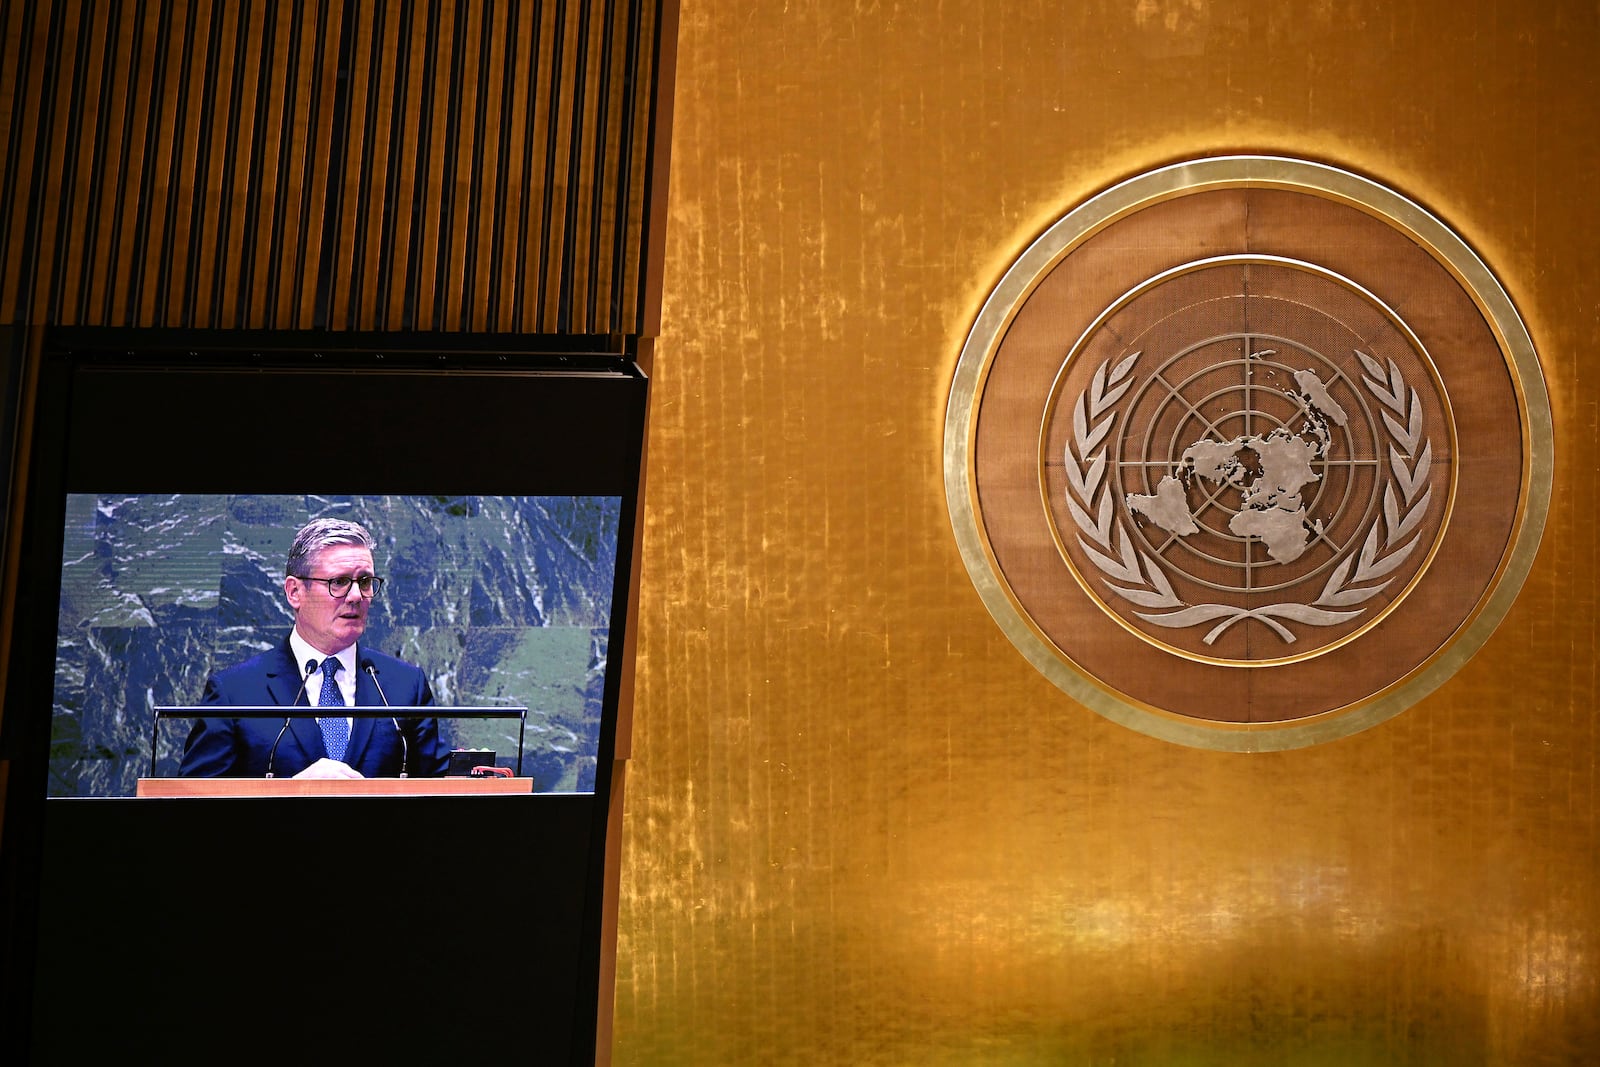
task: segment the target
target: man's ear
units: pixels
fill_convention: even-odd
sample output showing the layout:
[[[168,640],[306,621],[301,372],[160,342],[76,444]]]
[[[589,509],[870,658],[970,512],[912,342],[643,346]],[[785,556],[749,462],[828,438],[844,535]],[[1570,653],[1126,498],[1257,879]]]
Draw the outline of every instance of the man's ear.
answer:
[[[285,595],[291,607],[298,612],[303,594],[303,585],[298,579],[292,576],[287,576],[284,580],[284,589]]]

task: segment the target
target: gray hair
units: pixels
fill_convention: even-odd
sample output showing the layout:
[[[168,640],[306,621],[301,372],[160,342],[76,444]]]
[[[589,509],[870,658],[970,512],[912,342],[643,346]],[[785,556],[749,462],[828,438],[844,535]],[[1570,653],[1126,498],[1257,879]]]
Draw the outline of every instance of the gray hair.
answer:
[[[333,518],[319,518],[307,523],[297,532],[289,550],[286,566],[286,576],[306,578],[306,560],[314,553],[335,545],[356,545],[372,550],[376,548],[376,541],[362,525],[351,521]]]

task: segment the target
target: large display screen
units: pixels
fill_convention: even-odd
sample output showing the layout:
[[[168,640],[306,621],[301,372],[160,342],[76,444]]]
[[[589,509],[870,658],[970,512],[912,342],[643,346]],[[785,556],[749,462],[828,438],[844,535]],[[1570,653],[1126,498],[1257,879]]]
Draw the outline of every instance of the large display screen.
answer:
[[[18,631],[8,696],[28,714],[8,717],[7,732],[41,798],[135,797],[139,778],[176,776],[192,720],[156,716],[156,709],[200,706],[209,676],[283,644],[295,622],[283,579],[295,532],[314,518],[353,519],[371,532],[381,589],[371,603],[359,648],[418,666],[431,687],[444,748],[494,751],[495,763],[530,777],[536,793],[604,792],[619,681],[611,646],[624,616],[639,475],[644,381],[626,362],[554,360],[524,371],[486,373],[465,357],[367,353],[189,365],[182,353],[53,355],[40,390],[41,421],[32,469],[24,580],[28,627]],[[450,709],[527,708],[526,718],[450,717]],[[40,610],[56,624],[37,628]]]
[[[105,492],[66,495],[48,786],[49,796],[133,797],[138,778],[176,776],[189,721],[154,717],[155,708],[199,704],[209,674],[281,645],[295,621],[284,591],[285,558],[296,529],[312,519],[328,517],[358,521],[375,536],[374,567],[385,582],[371,606],[361,644],[423,668],[440,710],[440,734],[448,748],[491,750],[502,768],[520,767],[538,792],[593,792],[602,716],[622,498],[614,496],[350,495]],[[528,708],[525,728],[515,719],[449,718],[450,707],[503,707]]]
[[[70,1047],[80,1059],[169,1059],[176,1050],[229,1048],[239,1043],[238,999],[284,990],[346,1008],[329,1019],[378,1018],[398,1004],[425,1003],[418,1027],[392,1027],[362,1046],[378,1060],[454,1046],[463,1020],[517,1031],[487,1051],[546,1062],[591,1062],[598,1015],[603,878],[614,812],[618,722],[625,699],[648,379],[630,358],[576,348],[544,353],[490,348],[506,339],[456,337],[453,351],[425,349],[428,339],[297,337],[297,349],[254,348],[268,338],[59,331],[36,353],[25,434],[26,480],[6,547],[16,575],[15,612],[0,619],[5,714],[0,723],[5,848],[0,853],[0,1060]],[[417,676],[386,657],[419,667],[433,697],[444,748],[494,749],[500,766],[514,765],[517,718],[450,719],[450,709],[527,707],[522,793],[420,788],[381,796],[162,797],[138,782],[151,772],[153,710],[199,704],[209,677],[283,643],[295,621],[283,579],[293,535],[312,518],[350,518],[370,530],[380,588],[368,607],[358,661],[420,693]],[[154,746],[156,776],[176,775],[190,721],[163,717]],[[312,920],[320,900],[346,908],[345,926],[327,943]],[[181,1029],[147,1025],[182,1004]],[[82,1027],[83,1005],[95,1005],[97,1027]]]

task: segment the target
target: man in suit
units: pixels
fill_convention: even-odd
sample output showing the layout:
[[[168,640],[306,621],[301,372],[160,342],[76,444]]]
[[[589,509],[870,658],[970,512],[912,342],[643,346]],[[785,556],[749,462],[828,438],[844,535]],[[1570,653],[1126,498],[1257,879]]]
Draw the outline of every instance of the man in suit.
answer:
[[[337,519],[317,519],[297,532],[288,556],[283,589],[297,621],[282,645],[208,677],[202,703],[227,706],[270,705],[334,708],[332,713],[316,718],[255,719],[221,718],[197,720],[186,741],[180,772],[183,776],[221,776],[347,778],[443,775],[449,760],[435,719],[354,718],[337,708],[432,705],[433,695],[425,675],[416,666],[358,645],[370,608],[384,581],[374,573],[373,538],[361,524]]]

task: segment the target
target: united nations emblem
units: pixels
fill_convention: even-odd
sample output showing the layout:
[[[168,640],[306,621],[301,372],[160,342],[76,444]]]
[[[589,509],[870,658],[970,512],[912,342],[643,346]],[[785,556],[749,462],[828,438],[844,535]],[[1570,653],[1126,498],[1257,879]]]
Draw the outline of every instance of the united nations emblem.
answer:
[[[946,485],[958,542],[990,610],[1033,664],[1096,711],[1155,736],[1216,749],[1290,748],[1345,735],[1388,718],[1438,686],[1493,630],[1527,572],[1549,498],[1549,407],[1532,345],[1508,298],[1479,259],[1444,225],[1400,195],[1343,171],[1293,160],[1230,156],[1156,171],[1115,187],[1068,215],[1021,256],[980,313],[959,362],[946,424]]]
[[[1101,359],[1070,359],[1046,427],[1051,441],[1061,441],[1060,475],[1046,467],[1060,505],[1053,509],[1064,556],[1107,613],[1176,651],[1252,666],[1331,647],[1378,621],[1431,556],[1450,506],[1449,446],[1436,466],[1431,428],[1449,440],[1449,404],[1424,349],[1394,313],[1348,282],[1310,264],[1230,255],[1148,282],[1093,325],[1085,350],[1116,347],[1129,323],[1137,323],[1138,348]],[[1163,307],[1146,315],[1140,304],[1158,296]]]

